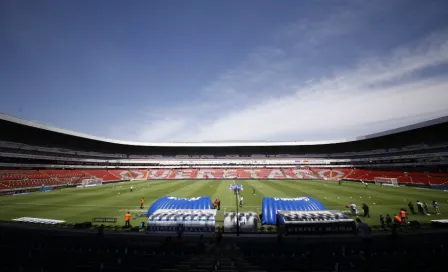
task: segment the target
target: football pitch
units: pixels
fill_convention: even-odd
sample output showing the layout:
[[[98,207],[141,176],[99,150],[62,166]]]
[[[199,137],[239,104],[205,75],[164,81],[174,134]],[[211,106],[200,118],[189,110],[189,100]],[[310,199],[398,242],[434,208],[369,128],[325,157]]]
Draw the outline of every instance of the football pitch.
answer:
[[[346,210],[346,206],[351,202],[355,203],[362,215],[361,204],[366,203],[370,208],[371,218],[363,220],[372,225],[379,225],[379,216],[388,214],[392,216],[399,213],[400,208],[406,208],[409,201],[415,202],[419,200],[428,204],[430,215],[409,215],[409,219],[425,222],[436,219],[448,219],[448,192],[410,187],[383,187],[371,184],[366,187],[358,182],[343,182],[340,187],[336,181],[296,180],[153,180],[116,183],[96,187],[84,188],[69,188],[44,192],[34,192],[27,195],[0,197],[0,220],[10,220],[23,217],[63,220],[69,223],[79,223],[91,220],[96,217],[114,217],[118,219],[117,225],[124,225],[125,212],[130,211],[132,215],[131,225],[136,226],[146,221],[145,217],[135,218],[135,215],[145,213],[153,202],[162,196],[188,197],[210,196],[213,202],[218,197],[221,201],[221,209],[218,213],[217,224],[222,226],[224,212],[236,211],[236,197],[229,189],[231,183],[243,184],[244,207],[238,210],[242,212],[256,212],[260,215],[263,196],[286,198],[294,198],[304,196],[314,197],[323,203],[328,210]],[[436,215],[432,205],[432,200],[438,201],[442,215]],[[140,209],[140,197],[145,199],[144,209]],[[134,188],[133,192],[129,192],[131,184]]]

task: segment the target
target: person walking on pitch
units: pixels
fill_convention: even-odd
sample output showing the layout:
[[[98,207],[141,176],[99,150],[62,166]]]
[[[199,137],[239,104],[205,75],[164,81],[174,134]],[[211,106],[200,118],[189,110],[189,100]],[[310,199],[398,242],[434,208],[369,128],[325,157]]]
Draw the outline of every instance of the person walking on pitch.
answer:
[[[363,211],[364,209],[364,217],[366,217],[370,218],[369,206],[367,204],[363,203],[362,206]]]
[[[128,211],[125,216],[125,227],[130,227],[130,223],[131,215],[129,211]]]
[[[409,200],[408,206],[411,212],[411,214],[415,214],[414,206],[412,202],[410,201]]]
[[[433,204],[432,202],[434,208],[435,208],[437,215],[440,215],[440,211],[439,206],[437,201],[433,200]]]

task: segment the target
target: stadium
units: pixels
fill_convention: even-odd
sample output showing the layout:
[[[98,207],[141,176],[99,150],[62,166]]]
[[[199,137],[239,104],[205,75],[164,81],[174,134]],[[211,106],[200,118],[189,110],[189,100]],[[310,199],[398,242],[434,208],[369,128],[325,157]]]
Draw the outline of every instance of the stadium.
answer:
[[[146,143],[118,141],[81,134],[1,114],[0,155],[1,224],[12,232],[31,227],[35,232],[44,229],[71,231],[76,230],[87,235],[100,229],[117,235],[131,233],[154,237],[177,235],[181,236],[216,235],[222,238],[239,236],[243,239],[266,237],[294,237],[304,235],[347,235],[356,231],[355,219],[359,218],[373,227],[374,233],[388,233],[401,224],[404,232],[412,232],[416,228],[431,232],[436,227],[444,227],[447,221],[444,211],[448,210],[448,116],[409,126],[352,139],[321,142],[288,142]],[[380,217],[399,215],[402,209],[407,210],[407,216],[391,227],[381,226]],[[285,245],[280,249],[283,254],[299,251],[292,245]],[[237,271],[250,271],[250,265]],[[72,236],[72,240],[89,238]],[[256,248],[249,247],[249,252],[257,252]],[[136,245],[134,252],[143,250]],[[417,207],[411,213],[410,205]],[[96,267],[86,265],[83,269]],[[172,265],[162,267],[174,269]],[[213,256],[210,262],[217,262]]]

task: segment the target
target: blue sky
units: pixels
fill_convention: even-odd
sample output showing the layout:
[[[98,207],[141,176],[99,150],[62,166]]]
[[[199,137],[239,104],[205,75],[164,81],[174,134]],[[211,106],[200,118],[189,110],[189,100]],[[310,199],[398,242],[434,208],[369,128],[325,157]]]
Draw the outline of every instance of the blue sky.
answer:
[[[281,141],[338,139],[363,135],[442,116],[448,115],[448,1],[379,0],[375,1],[254,1],[170,1],[87,1],[57,0],[23,1],[3,0],[0,4],[0,111],[10,115],[88,134],[123,140],[157,142],[180,141],[275,140]]]

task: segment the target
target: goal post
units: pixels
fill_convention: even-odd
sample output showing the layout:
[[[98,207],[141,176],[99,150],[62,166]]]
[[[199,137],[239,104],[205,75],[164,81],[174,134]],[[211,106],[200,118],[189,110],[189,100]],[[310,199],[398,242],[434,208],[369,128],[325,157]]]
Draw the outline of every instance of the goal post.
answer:
[[[390,186],[397,187],[399,186],[398,183],[397,179],[395,178],[376,177],[375,177],[374,180],[376,185]]]
[[[77,187],[87,188],[85,187],[101,186],[103,182],[104,181],[100,178],[96,178],[92,179],[82,179],[81,181],[81,185]]]

